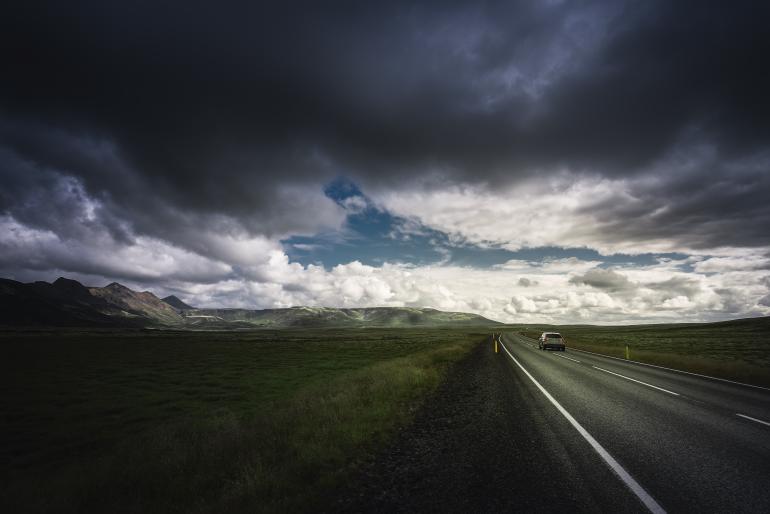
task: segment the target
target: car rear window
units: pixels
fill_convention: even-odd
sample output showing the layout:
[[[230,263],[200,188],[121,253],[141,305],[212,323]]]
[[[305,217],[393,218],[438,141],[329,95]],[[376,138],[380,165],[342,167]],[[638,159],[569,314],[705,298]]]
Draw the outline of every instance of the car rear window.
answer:
[[[546,338],[549,339],[556,338],[560,339],[563,337],[559,334],[546,334]]]

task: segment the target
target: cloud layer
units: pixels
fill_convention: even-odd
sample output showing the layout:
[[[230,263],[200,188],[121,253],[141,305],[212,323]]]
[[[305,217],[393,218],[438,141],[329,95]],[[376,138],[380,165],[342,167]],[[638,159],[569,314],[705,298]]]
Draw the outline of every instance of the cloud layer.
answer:
[[[29,279],[58,273],[94,279],[121,279],[145,286],[185,292],[200,303],[267,307],[300,303],[360,305],[399,303],[472,310],[496,317],[538,315],[555,319],[617,320],[667,316],[672,308],[693,319],[766,314],[770,213],[770,76],[762,70],[769,49],[767,4],[740,1],[722,5],[664,1],[494,2],[233,2],[224,7],[186,2],[16,2],[0,9],[0,52],[5,66],[0,88],[0,273]],[[410,233],[443,234],[449,243],[512,250],[543,247],[587,248],[604,255],[678,253],[692,257],[685,263],[660,262],[649,269],[609,269],[605,262],[563,264],[559,278],[536,263],[514,276],[509,266],[461,268],[447,258],[432,265],[403,260],[359,269],[354,258],[334,268],[292,262],[281,240],[327,234],[354,245],[349,217],[372,207],[355,196],[336,202],[323,189],[339,176],[349,177],[365,191],[375,207],[401,220],[392,233],[404,240]],[[506,285],[504,296],[487,288],[485,281]]]

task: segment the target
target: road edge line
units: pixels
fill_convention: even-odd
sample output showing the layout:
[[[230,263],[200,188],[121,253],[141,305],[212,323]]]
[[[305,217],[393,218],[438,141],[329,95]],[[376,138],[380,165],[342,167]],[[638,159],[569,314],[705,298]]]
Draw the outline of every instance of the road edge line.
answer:
[[[624,379],[638,383],[676,396],[681,396],[681,394],[644,382],[618,373],[610,371],[600,367],[596,366],[592,366],[592,368],[620,377]]]
[[[657,514],[664,514],[667,512],[652,497],[600,444],[595,438],[583,428],[580,424],[523,366],[508,350],[506,346],[501,343],[501,346],[513,361],[527,376],[546,397],[592,447],[606,463],[647,508],[651,512]]]
[[[769,426],[770,426],[770,422],[768,422],[746,415],[738,413],[736,413],[737,416],[759,423]]]

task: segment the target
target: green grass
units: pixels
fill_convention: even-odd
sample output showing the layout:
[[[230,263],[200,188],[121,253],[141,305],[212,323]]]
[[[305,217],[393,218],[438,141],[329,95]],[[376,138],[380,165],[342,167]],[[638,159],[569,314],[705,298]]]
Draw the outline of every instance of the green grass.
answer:
[[[579,325],[572,326],[528,325],[509,326],[511,330],[536,339],[544,331],[559,331],[565,338],[569,347],[591,351],[612,356],[624,358],[627,344],[631,359],[643,362],[760,385],[770,385],[770,318],[756,318],[705,324],[663,324],[620,326],[601,326]]]
[[[440,382],[450,366],[486,335],[482,332],[435,329],[359,330],[295,330],[215,333],[175,332],[128,332],[0,333],[0,379],[3,434],[0,444],[2,503],[15,512],[67,512],[90,511],[129,512],[272,512],[312,510],[346,475],[361,457],[381,446],[397,427],[407,423],[417,406]]]

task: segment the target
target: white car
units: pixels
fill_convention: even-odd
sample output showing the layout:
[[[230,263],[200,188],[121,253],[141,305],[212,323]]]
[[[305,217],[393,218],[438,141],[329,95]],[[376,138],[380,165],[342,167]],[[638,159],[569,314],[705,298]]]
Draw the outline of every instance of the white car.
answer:
[[[538,341],[539,349],[544,350],[552,349],[555,350],[565,351],[566,348],[564,340],[561,334],[553,332],[543,332]]]

